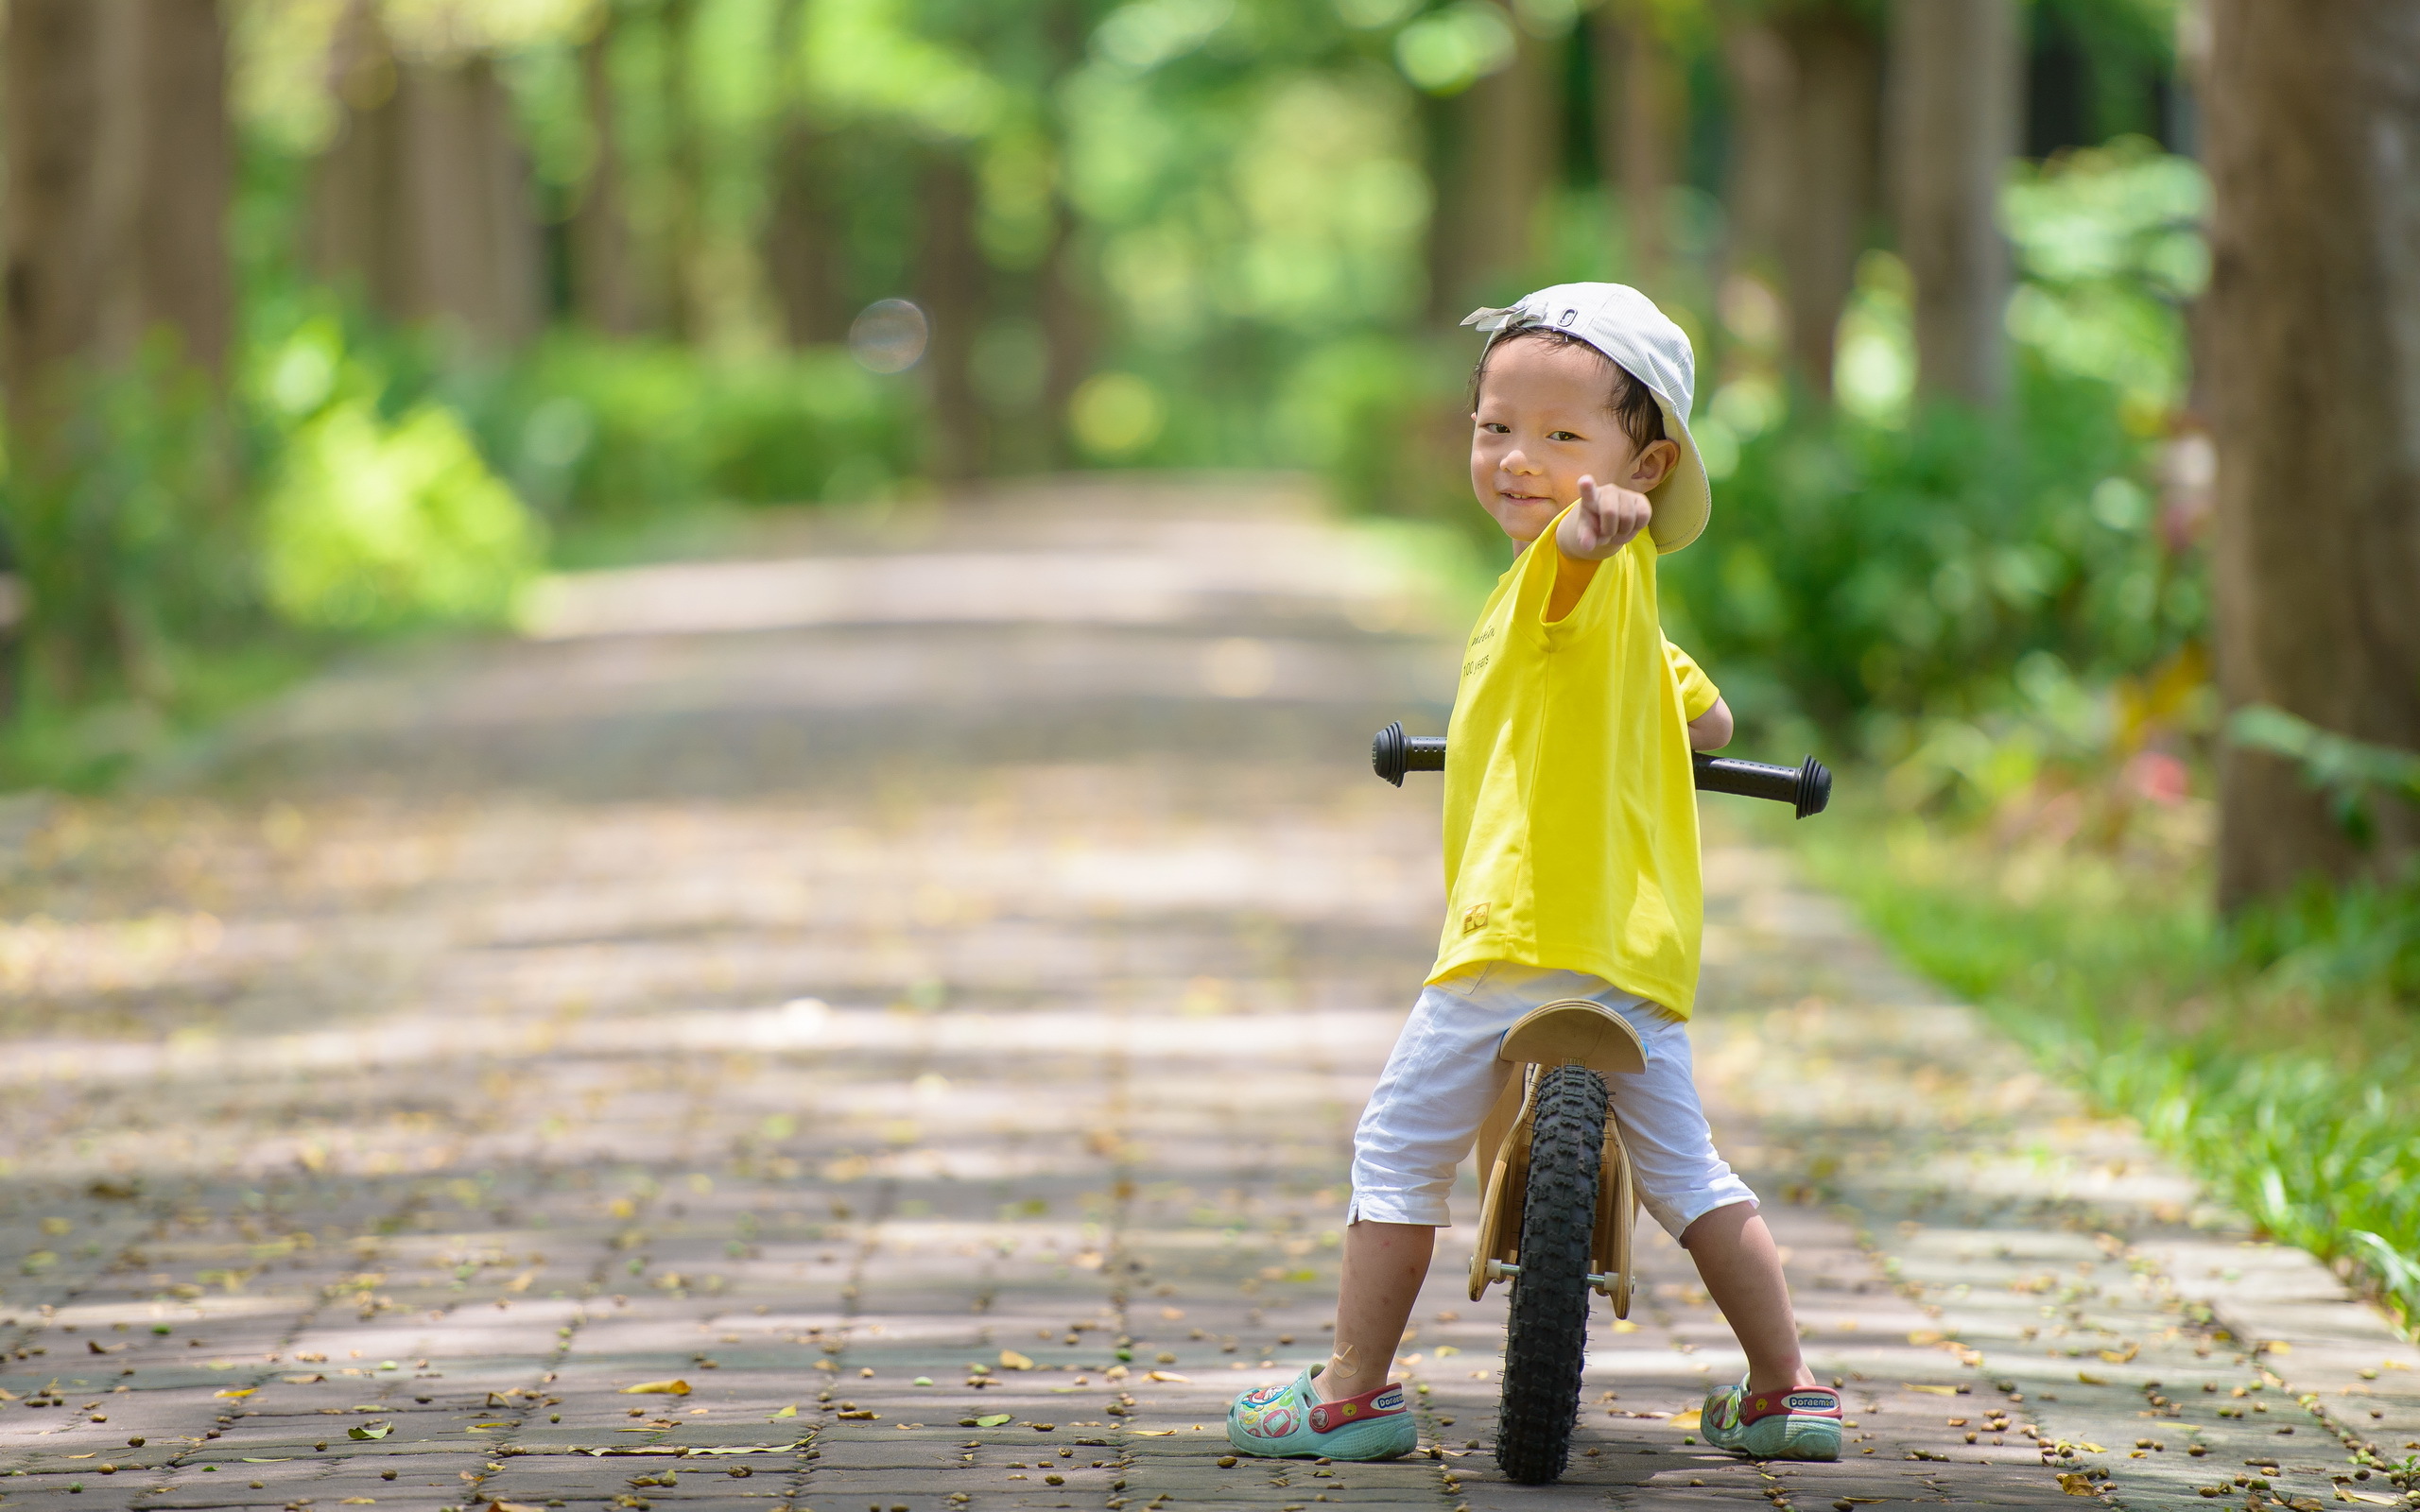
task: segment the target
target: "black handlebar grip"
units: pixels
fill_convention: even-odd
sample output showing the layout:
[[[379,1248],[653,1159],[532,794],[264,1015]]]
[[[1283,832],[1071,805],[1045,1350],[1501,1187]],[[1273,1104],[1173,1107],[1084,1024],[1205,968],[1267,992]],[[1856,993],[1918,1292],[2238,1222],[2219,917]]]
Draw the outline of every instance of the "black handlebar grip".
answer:
[[[1827,807],[1832,786],[1832,773],[1811,754],[1797,769],[1694,752],[1694,785],[1700,790],[1758,798],[1790,804],[1799,819],[1820,813]],[[1398,720],[1379,730],[1372,743],[1372,765],[1376,775],[1399,787],[1407,771],[1443,771],[1447,742],[1442,737],[1408,737]]]
[[[1762,799],[1790,804],[1800,819],[1821,812],[1828,805],[1832,775],[1821,762],[1810,755],[1798,769],[1700,753],[1694,753],[1695,783],[1698,789]]]
[[[1446,742],[1443,737],[1408,737],[1398,722],[1392,722],[1373,737],[1372,765],[1376,775],[1399,787],[1407,771],[1443,771]]]

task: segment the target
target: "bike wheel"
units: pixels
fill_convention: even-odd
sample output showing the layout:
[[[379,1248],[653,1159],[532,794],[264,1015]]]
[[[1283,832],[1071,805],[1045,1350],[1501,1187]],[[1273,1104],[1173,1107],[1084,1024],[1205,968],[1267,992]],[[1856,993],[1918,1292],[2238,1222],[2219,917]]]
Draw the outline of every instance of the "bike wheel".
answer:
[[[1582,1066],[1567,1065],[1545,1071],[1538,1087],[1515,1276],[1510,1289],[1508,1335],[1495,1454],[1503,1472],[1515,1483],[1536,1485],[1556,1480],[1567,1462],[1584,1364],[1592,1233],[1597,1207],[1608,1092],[1600,1076]]]

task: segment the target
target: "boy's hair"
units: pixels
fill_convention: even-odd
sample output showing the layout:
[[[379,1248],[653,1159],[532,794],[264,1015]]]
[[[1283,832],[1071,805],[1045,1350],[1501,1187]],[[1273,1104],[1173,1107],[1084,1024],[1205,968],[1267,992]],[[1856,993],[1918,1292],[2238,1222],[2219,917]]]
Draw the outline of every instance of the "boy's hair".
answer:
[[[1572,334],[1547,326],[1525,326],[1503,334],[1486,346],[1470,377],[1468,404],[1475,411],[1488,364],[1495,352],[1516,340],[1547,341],[1556,347],[1580,347],[1604,362],[1614,375],[1605,404],[1635,449],[1642,450],[1654,441],[1668,439],[1658,402],[1647,386],[1592,344]]]

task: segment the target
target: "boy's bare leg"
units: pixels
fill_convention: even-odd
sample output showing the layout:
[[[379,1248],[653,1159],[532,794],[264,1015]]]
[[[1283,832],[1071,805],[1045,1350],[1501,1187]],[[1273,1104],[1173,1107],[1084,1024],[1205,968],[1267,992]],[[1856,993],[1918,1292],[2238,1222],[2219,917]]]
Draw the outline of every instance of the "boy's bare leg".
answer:
[[[1321,1400],[1335,1400],[1361,1395],[1384,1385],[1430,1263],[1436,1229],[1431,1226],[1361,1220],[1350,1224],[1345,1230],[1336,1330],[1331,1359],[1313,1385]]]
[[[1680,1240],[1693,1259],[1708,1291],[1737,1336],[1749,1361],[1749,1389],[1755,1392],[1789,1390],[1817,1384],[1804,1362],[1779,1251],[1754,1206],[1741,1201],[1704,1213],[1688,1226]]]

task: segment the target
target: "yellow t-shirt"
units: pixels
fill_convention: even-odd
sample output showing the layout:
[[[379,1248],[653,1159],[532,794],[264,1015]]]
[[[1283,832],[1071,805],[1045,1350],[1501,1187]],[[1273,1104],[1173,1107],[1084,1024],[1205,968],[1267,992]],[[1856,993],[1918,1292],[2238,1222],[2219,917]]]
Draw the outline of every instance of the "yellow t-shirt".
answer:
[[[1551,525],[1499,579],[1468,642],[1448,736],[1443,834],[1449,908],[1430,982],[1495,959],[1587,972],[1687,1018],[1697,987],[1703,916],[1699,830],[1687,722],[1713,708],[1719,692],[1687,656],[1663,639],[1658,617],[1654,546],[1645,533],[1599,565],[1576,605],[1558,622],[1544,619],[1561,560]]]

